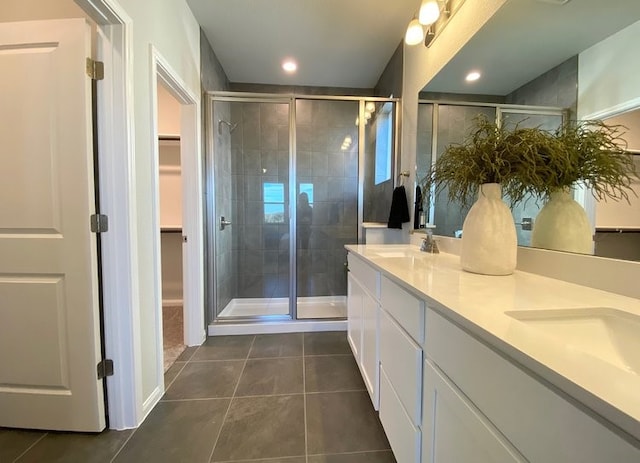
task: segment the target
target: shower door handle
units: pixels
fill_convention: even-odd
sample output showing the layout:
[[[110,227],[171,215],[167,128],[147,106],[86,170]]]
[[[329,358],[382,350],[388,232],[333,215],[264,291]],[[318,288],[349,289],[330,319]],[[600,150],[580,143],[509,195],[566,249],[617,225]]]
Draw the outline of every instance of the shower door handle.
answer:
[[[220,230],[224,230],[226,226],[228,226],[232,224],[232,222],[230,221],[225,220],[225,218],[226,217],[222,216],[220,218]]]

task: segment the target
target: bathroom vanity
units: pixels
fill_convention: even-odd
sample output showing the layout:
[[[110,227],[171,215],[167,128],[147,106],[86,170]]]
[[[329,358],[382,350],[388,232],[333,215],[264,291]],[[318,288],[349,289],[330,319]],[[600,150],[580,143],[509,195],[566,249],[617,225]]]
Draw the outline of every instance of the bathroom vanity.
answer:
[[[477,275],[461,271],[458,256],[447,254],[427,254],[410,245],[348,245],[348,340],[398,463],[503,462],[640,462],[640,300],[519,271],[507,277]]]

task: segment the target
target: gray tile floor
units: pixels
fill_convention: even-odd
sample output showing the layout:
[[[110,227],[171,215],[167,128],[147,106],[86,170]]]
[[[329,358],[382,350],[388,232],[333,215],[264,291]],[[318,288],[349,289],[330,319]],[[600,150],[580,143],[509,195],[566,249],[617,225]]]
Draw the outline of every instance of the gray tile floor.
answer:
[[[187,349],[165,374],[166,394],[138,429],[125,431],[106,431],[97,435],[0,429],[0,463],[49,462],[53,463],[148,462],[195,463],[226,462],[281,463],[391,463],[395,461],[377,415],[373,408],[343,332],[218,337],[210,338],[200,347]]]

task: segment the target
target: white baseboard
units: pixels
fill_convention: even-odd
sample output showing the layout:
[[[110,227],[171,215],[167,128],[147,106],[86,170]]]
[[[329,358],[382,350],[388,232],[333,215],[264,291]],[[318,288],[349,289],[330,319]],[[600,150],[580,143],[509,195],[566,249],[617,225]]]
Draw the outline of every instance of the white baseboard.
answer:
[[[158,403],[162,397],[164,393],[163,389],[164,383],[162,385],[158,385],[145,401],[144,401],[142,409],[142,414],[143,418],[138,425],[142,424],[148,415]]]
[[[215,323],[208,326],[208,336],[229,335],[271,334],[280,333],[305,332],[340,331],[347,331],[347,320],[314,321],[286,321],[266,322],[262,321],[258,322],[234,323]]]

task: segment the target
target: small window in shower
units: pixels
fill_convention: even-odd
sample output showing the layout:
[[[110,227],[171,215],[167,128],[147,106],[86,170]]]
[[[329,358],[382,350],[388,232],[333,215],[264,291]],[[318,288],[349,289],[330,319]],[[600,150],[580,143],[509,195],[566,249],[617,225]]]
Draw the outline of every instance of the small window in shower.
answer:
[[[391,179],[391,171],[393,152],[392,141],[393,143],[393,127],[392,104],[387,102],[383,104],[376,119],[376,137],[375,168],[375,184],[377,185]]]
[[[263,185],[264,211],[264,223],[285,223],[285,205],[284,201],[285,197],[284,187],[284,183],[269,183],[265,182]]]

